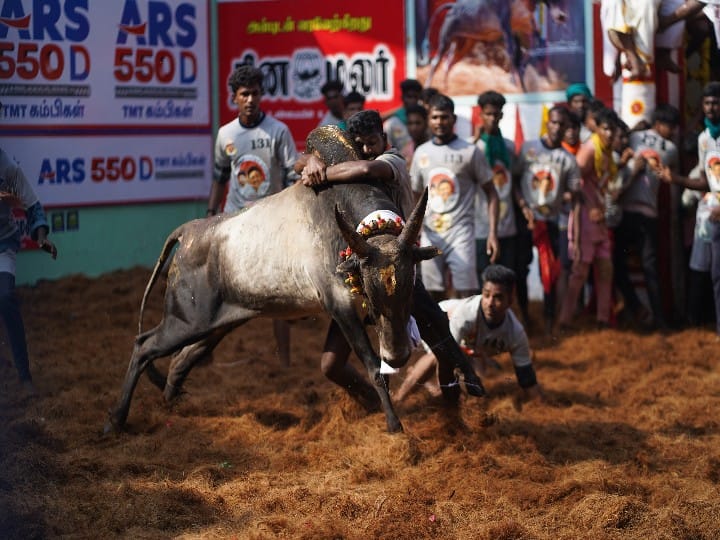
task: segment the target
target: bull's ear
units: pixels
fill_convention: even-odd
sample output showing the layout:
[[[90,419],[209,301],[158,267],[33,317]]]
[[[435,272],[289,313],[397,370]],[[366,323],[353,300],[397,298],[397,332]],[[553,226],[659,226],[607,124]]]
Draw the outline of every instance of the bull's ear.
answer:
[[[426,187],[421,198],[412,212],[398,239],[399,242],[408,244],[409,245],[414,245],[419,237],[423,222],[428,198],[428,188]]]
[[[344,238],[347,242],[352,251],[360,257],[364,258],[368,256],[371,250],[371,246],[367,242],[360,234],[356,232],[352,225],[348,221],[344,213],[335,205],[335,215],[336,221]]]
[[[413,247],[412,252],[414,262],[419,262],[423,260],[429,260],[443,253],[441,250],[433,246],[429,246],[427,247]]]
[[[339,273],[358,272],[360,268],[359,260],[354,256],[342,262],[337,265],[336,270]]]

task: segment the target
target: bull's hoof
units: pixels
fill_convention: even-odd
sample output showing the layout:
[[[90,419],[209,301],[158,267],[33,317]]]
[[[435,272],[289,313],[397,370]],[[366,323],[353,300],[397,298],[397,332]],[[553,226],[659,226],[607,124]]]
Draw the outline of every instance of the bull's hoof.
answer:
[[[115,433],[119,433],[121,431],[120,427],[110,420],[108,420],[105,424],[103,430],[103,435],[107,436],[108,435]]]
[[[464,374],[464,377],[463,377],[466,390],[469,395],[477,397],[481,397],[486,395],[486,391],[480,379],[474,372],[470,371],[470,372]]]
[[[166,384],[163,391],[163,396],[164,400],[167,404],[171,404],[177,401],[182,395],[186,394],[186,391],[181,388],[176,387],[169,384]]]
[[[388,432],[391,433],[402,433],[403,431],[403,427],[401,423],[397,420],[392,422],[388,421]]]
[[[108,435],[112,433],[119,433],[123,431],[124,421],[119,420],[113,413],[112,411],[109,411],[109,415],[108,419],[105,424],[103,430],[103,435]]]

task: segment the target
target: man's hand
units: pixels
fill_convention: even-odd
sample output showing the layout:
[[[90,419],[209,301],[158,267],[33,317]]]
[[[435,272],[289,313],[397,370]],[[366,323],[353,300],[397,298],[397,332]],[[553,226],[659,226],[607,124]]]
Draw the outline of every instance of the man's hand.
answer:
[[[490,257],[490,261],[493,265],[499,257],[500,252],[499,243],[496,235],[493,234],[488,237],[486,244],[486,252]]]
[[[525,206],[521,208],[523,215],[527,221],[527,226],[529,230],[533,230],[534,226],[534,214],[532,210],[532,209],[527,206]]]
[[[326,169],[326,165],[321,159],[314,155],[310,155],[307,160],[307,162],[301,173],[301,181],[306,186],[315,186],[327,182]]]
[[[625,166],[628,162],[634,155],[634,150],[630,147],[626,147],[623,151],[620,158],[620,164],[621,166]]]
[[[589,209],[588,215],[591,222],[596,223],[602,223],[605,219],[605,213],[603,209],[596,207],[594,207]]]
[[[641,154],[639,154],[635,157],[632,169],[631,174],[634,177],[638,175],[645,167],[647,163],[646,158]]]
[[[669,184],[673,184],[672,172],[669,166],[664,165],[660,165],[654,172],[659,179],[664,182]]]
[[[51,255],[53,259],[57,259],[57,249],[55,245],[51,241],[46,238],[38,240],[38,246],[43,250],[47,252]]]

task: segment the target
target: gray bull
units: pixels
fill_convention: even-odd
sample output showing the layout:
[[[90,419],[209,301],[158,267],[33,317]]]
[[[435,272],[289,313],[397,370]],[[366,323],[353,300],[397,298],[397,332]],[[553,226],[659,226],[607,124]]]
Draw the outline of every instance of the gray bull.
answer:
[[[138,334],[118,404],[111,411],[106,431],[121,428],[126,421],[134,389],[142,372],[147,369],[155,383],[164,384],[165,398],[174,397],[187,373],[198,360],[210,353],[228,332],[255,317],[295,318],[326,311],[338,324],[364,365],[379,397],[390,433],[402,430],[402,426],[392,406],[385,378],[379,372],[380,360],[374,351],[341,272],[354,265],[360,276],[370,316],[376,324],[380,357],[394,368],[404,365],[411,352],[407,329],[411,308],[415,263],[436,256],[437,249],[416,247],[427,200],[427,193],[419,202],[399,236],[385,233],[365,239],[355,231],[356,225],[376,210],[399,211],[379,184],[369,182],[358,184],[338,184],[316,191],[298,184],[259,202],[244,212],[188,222],[171,233],[156,264],[142,301]],[[145,303],[175,245],[179,245],[169,268],[163,319],[154,329],[142,333],[142,319]],[[155,359],[174,354],[167,382],[151,365]],[[338,268],[338,253],[348,245],[356,255]]]

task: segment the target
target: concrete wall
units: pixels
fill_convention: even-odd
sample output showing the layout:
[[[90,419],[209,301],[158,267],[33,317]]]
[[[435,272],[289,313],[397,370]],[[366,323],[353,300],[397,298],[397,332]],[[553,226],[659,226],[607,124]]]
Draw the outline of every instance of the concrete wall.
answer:
[[[205,215],[206,200],[194,202],[147,204],[131,206],[53,209],[47,211],[50,223],[54,214],[77,211],[79,224],[77,230],[51,231],[50,238],[58,247],[58,257],[54,262],[47,253],[39,250],[25,250],[18,253],[16,279],[18,285],[32,284],[41,279],[54,279],[73,274],[81,274],[93,277],[116,270],[139,266],[152,267],[168,234],[181,223]]]

